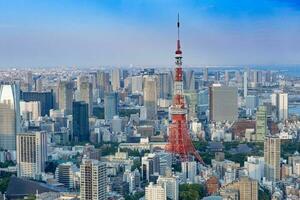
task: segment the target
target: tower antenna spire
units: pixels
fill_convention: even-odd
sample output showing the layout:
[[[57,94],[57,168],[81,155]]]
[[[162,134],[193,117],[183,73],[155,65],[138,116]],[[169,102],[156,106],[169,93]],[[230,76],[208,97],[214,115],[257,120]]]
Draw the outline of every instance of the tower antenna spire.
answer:
[[[180,26],[179,13],[178,14],[177,27],[178,31],[178,35],[176,36],[178,36],[178,40],[180,40]]]

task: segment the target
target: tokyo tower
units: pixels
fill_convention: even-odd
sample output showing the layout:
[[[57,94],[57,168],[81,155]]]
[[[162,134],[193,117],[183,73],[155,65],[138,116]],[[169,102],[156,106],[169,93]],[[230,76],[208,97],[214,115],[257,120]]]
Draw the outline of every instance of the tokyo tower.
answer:
[[[180,27],[179,18],[178,14],[177,30],[178,28],[177,43],[177,49],[175,53],[175,65],[176,63],[175,72],[174,91],[173,102],[170,109],[170,113],[172,117],[172,122],[169,126],[169,135],[168,142],[165,148],[168,152],[180,157],[182,161],[188,161],[192,154],[199,162],[204,163],[198,152],[196,150],[192,143],[189,133],[189,130],[187,120],[187,106],[186,108],[183,92],[183,81],[182,58],[182,53],[180,45],[179,29]]]

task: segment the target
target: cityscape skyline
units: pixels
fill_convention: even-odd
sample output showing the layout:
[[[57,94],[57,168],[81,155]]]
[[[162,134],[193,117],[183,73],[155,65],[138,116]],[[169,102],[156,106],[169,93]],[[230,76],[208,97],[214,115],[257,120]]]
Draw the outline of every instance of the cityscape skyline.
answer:
[[[6,1],[0,0],[0,67],[29,67],[80,66],[84,67],[99,66],[127,66],[131,65],[152,66],[170,66],[173,62],[172,58],[173,42],[177,37],[173,34],[176,30],[173,25],[179,11],[184,27],[181,35],[184,45],[186,66],[217,65],[261,65],[284,64],[299,64],[299,35],[300,6],[298,2],[290,0],[279,1],[275,0],[266,0],[254,2],[249,0],[238,2],[221,0],[215,1],[204,0],[199,2],[194,0],[186,1],[129,1],[125,0],[101,1],[40,1],[33,0],[25,1]]]

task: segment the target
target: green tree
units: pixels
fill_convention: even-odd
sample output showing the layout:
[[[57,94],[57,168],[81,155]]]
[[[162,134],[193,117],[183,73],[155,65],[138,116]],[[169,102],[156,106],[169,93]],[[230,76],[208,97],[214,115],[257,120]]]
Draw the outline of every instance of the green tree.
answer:
[[[197,184],[181,184],[179,188],[179,199],[182,200],[197,200],[201,199],[205,196],[206,192],[205,191],[205,187],[203,185]]]

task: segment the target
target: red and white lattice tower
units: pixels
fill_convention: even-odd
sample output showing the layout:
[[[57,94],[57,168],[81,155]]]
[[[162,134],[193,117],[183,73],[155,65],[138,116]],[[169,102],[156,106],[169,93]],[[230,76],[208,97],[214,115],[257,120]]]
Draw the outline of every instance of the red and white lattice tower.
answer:
[[[192,154],[199,162],[203,163],[203,161],[199,154],[193,145],[189,134],[189,130],[187,120],[187,106],[186,108],[183,92],[183,81],[182,58],[182,52],[180,48],[179,27],[180,27],[179,18],[178,14],[178,19],[177,26],[178,30],[177,49],[175,53],[176,65],[175,70],[174,93],[173,101],[172,105],[170,109],[170,113],[172,117],[172,122],[169,126],[169,137],[168,142],[165,148],[169,152],[175,155],[180,157],[182,161],[188,161]]]

